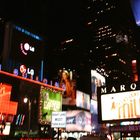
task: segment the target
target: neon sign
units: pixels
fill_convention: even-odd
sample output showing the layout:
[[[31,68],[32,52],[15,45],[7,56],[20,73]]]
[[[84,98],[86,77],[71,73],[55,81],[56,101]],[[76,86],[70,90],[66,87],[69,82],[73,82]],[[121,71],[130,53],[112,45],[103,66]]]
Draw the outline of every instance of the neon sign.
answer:
[[[34,69],[26,68],[26,66],[25,65],[21,65],[20,67],[20,71],[22,74],[22,76],[26,76],[24,75],[28,74],[32,76],[34,75]]]
[[[35,52],[35,47],[32,46],[28,43],[21,43],[20,46],[21,51],[24,55],[28,55],[28,52]]]

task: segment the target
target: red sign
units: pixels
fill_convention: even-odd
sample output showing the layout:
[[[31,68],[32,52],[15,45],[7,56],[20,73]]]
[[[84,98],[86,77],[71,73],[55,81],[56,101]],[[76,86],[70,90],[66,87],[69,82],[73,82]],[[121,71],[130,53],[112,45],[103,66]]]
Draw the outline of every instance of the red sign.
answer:
[[[12,86],[10,85],[1,83],[0,86],[0,113],[3,114],[7,114],[16,115],[17,110],[18,102],[10,101],[11,92]]]

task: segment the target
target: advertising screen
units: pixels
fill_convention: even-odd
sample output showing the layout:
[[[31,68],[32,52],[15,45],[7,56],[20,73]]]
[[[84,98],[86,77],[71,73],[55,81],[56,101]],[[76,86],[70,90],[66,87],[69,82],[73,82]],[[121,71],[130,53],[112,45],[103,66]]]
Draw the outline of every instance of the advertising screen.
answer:
[[[91,99],[90,112],[94,114],[98,114],[97,101],[92,99]]]
[[[77,90],[76,93],[76,106],[82,108],[89,110],[90,110],[90,95],[87,94],[81,91]]]
[[[104,86],[105,84],[105,77],[100,74],[95,70],[91,70],[91,99],[97,100],[97,87]]]
[[[101,126],[98,122],[98,109],[97,100],[95,100],[91,99],[91,105],[90,109],[91,115],[91,120],[92,132],[93,132],[96,133],[94,132],[98,133],[100,130],[100,126]]]
[[[72,111],[67,111],[66,114],[66,131],[82,131],[91,132],[91,116],[90,112],[79,110],[70,110]]]
[[[61,70],[59,71],[60,81],[60,87],[64,89],[63,98],[63,105],[76,105],[76,81],[73,75],[73,72],[71,71],[65,70]]]
[[[4,83],[0,83],[0,115],[2,120],[2,116],[4,117],[5,115],[3,114],[12,115],[16,115],[18,102],[10,101],[12,86],[13,85],[9,85]]]
[[[0,135],[9,135],[10,133],[10,129],[12,121],[13,123],[14,115],[16,115],[17,112],[18,102],[12,101],[10,101],[12,86],[13,85],[2,83],[0,83]]]
[[[137,90],[133,91],[129,91],[116,93],[110,94],[102,94],[101,97],[100,108],[101,106],[101,121],[105,121],[122,120],[134,120],[140,118],[140,90]]]
[[[2,70],[7,71],[13,73],[14,69],[17,69],[20,74],[21,74],[20,67],[22,65],[24,65],[24,68],[27,69],[26,71],[29,76],[30,74],[35,76],[40,75],[43,69],[41,66],[43,66],[44,53],[45,47],[43,38],[21,27],[11,23],[6,23],[5,38],[4,46],[2,56]]]
[[[24,29],[19,27],[20,26],[13,25],[11,45],[11,49],[10,58],[15,59],[13,60],[17,60],[23,63],[28,64],[34,63],[34,61],[37,62],[33,65],[37,65],[40,64],[41,60],[43,60],[43,53],[44,53],[43,51],[44,47],[43,40],[42,38]]]
[[[137,25],[140,26],[140,7],[139,9],[140,5],[140,1],[138,0],[131,0],[131,5],[134,17]]]
[[[61,93],[63,90],[57,87],[51,86],[53,85],[48,85],[42,82],[34,80],[20,76],[15,75],[4,71],[0,71],[0,128],[3,127],[3,130],[1,130],[0,135],[8,134],[10,128],[10,131],[12,128],[12,134],[20,137],[22,133],[23,136],[28,134],[29,126],[32,131],[33,134],[34,132],[37,136],[36,131],[37,133],[39,122],[38,124],[39,116],[39,110],[41,109],[42,113],[44,110],[47,116],[50,112],[54,110],[59,111],[61,110],[61,106],[62,102],[61,98],[61,94],[59,94],[59,90]],[[46,98],[45,99],[40,101],[40,90],[41,86],[43,86],[41,92],[42,90],[42,96],[44,95],[45,98],[45,90],[49,92],[51,94],[46,94]],[[41,101],[43,101],[44,105],[43,111],[40,105]],[[47,102],[47,96],[49,96],[49,102]],[[46,90],[45,87],[48,89],[50,90]],[[4,126],[6,127],[4,129],[3,125]],[[25,101],[25,99],[29,99]],[[47,105],[47,109],[45,108]],[[43,118],[44,120],[44,115]]]
[[[52,112],[57,112],[62,111],[62,93],[59,91],[52,90],[47,88],[43,86],[41,86],[40,95],[40,108],[39,113],[40,111],[39,117],[40,115],[39,121],[41,124],[45,123],[49,123],[51,122]]]

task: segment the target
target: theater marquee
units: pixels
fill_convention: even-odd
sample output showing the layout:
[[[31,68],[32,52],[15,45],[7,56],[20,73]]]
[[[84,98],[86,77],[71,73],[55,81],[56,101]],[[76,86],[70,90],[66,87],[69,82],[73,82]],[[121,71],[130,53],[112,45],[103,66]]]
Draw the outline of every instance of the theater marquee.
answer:
[[[99,103],[98,101],[99,113],[99,119],[101,122],[104,121],[108,122],[109,121],[115,121],[132,120],[136,120],[140,118],[140,89],[138,89],[138,84],[134,83],[132,83],[128,85],[113,86],[111,87],[101,87],[100,92],[98,98]]]

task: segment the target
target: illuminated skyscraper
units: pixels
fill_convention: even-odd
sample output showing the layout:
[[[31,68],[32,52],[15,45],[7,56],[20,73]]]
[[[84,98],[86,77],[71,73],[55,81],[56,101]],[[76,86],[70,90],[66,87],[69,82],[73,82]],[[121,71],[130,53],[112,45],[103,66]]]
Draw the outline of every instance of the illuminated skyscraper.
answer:
[[[90,34],[91,44],[89,47],[89,54],[90,66],[96,68],[104,70],[108,76],[107,77],[107,81],[109,82],[118,81],[122,82],[127,81],[134,81],[132,71],[131,61],[138,58],[138,49],[135,37],[136,37],[135,30],[135,24],[129,1],[113,0],[114,1],[104,0],[89,0],[87,4],[87,23],[86,23],[88,30]]]

